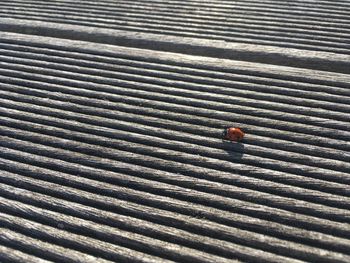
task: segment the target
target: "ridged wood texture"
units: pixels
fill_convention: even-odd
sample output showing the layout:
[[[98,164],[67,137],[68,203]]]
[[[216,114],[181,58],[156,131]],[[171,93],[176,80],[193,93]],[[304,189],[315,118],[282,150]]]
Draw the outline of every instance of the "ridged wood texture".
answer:
[[[0,30],[21,33],[89,41],[133,47],[231,59],[339,72],[350,74],[350,1],[280,1],[266,0],[229,1],[213,0],[209,1],[193,0],[188,1],[170,0],[137,0],[133,1],[115,0],[92,1],[88,0],[79,1],[61,0],[54,1],[38,0],[0,0]]]
[[[224,1],[214,0],[208,1],[192,0],[188,1],[168,0],[136,0],[132,1],[114,0],[93,1],[89,0],[79,1],[60,0],[54,1],[32,0],[1,0],[0,16],[5,17],[90,26],[105,28],[189,37],[247,43],[266,45],[272,45],[322,51],[329,51],[342,54],[349,54],[350,20],[349,14],[350,8],[350,1],[276,1],[270,0]]]
[[[191,36],[207,43],[216,40],[251,43],[264,50],[264,45],[299,49],[329,61],[345,60],[349,52],[349,1],[180,1],[0,1],[0,120],[0,262],[350,262],[350,77],[340,63],[331,71],[313,69],[311,63],[306,68],[251,62],[211,57],[142,49],[105,44],[94,35],[79,28],[75,31],[91,41],[69,40],[71,35],[62,30],[58,38],[48,37],[52,24],[48,24],[44,33],[22,32],[21,22],[32,20],[56,23],[64,30],[70,24],[139,32],[158,34],[161,42],[162,35]],[[242,144],[221,141],[222,130],[228,126],[240,127],[247,133]],[[8,19],[19,19],[11,25]],[[22,34],[12,33],[17,27]]]

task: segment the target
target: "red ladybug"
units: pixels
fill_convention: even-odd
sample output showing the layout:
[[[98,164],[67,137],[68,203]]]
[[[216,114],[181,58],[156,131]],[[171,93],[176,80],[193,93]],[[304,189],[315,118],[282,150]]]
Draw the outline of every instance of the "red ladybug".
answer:
[[[240,142],[243,138],[245,134],[240,128],[229,127],[228,129],[227,127],[223,133],[223,140],[227,140],[231,141]]]

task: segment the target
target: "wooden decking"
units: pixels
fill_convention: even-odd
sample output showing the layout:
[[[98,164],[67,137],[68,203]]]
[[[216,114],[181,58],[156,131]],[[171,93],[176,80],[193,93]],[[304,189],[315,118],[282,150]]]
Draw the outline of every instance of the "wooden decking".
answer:
[[[184,1],[17,1],[0,1],[0,262],[350,262],[350,1]],[[222,130],[228,126],[240,127],[247,133],[243,143],[228,143],[221,140]]]

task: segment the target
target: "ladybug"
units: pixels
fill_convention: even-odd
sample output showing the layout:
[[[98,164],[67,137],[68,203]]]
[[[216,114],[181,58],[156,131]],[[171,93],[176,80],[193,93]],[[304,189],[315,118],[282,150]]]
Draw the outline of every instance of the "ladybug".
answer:
[[[245,134],[240,128],[231,127],[224,129],[222,136],[223,134],[223,140],[227,140],[231,141],[240,142],[243,138]]]

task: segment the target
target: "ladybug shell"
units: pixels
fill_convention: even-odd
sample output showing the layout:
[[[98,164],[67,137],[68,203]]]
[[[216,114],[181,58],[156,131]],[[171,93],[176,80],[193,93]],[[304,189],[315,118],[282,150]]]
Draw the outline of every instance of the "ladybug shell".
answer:
[[[232,128],[227,128],[225,132],[223,133],[224,137],[225,140],[236,141],[241,141],[243,138],[245,134],[244,133],[240,128],[236,128],[230,127]]]

